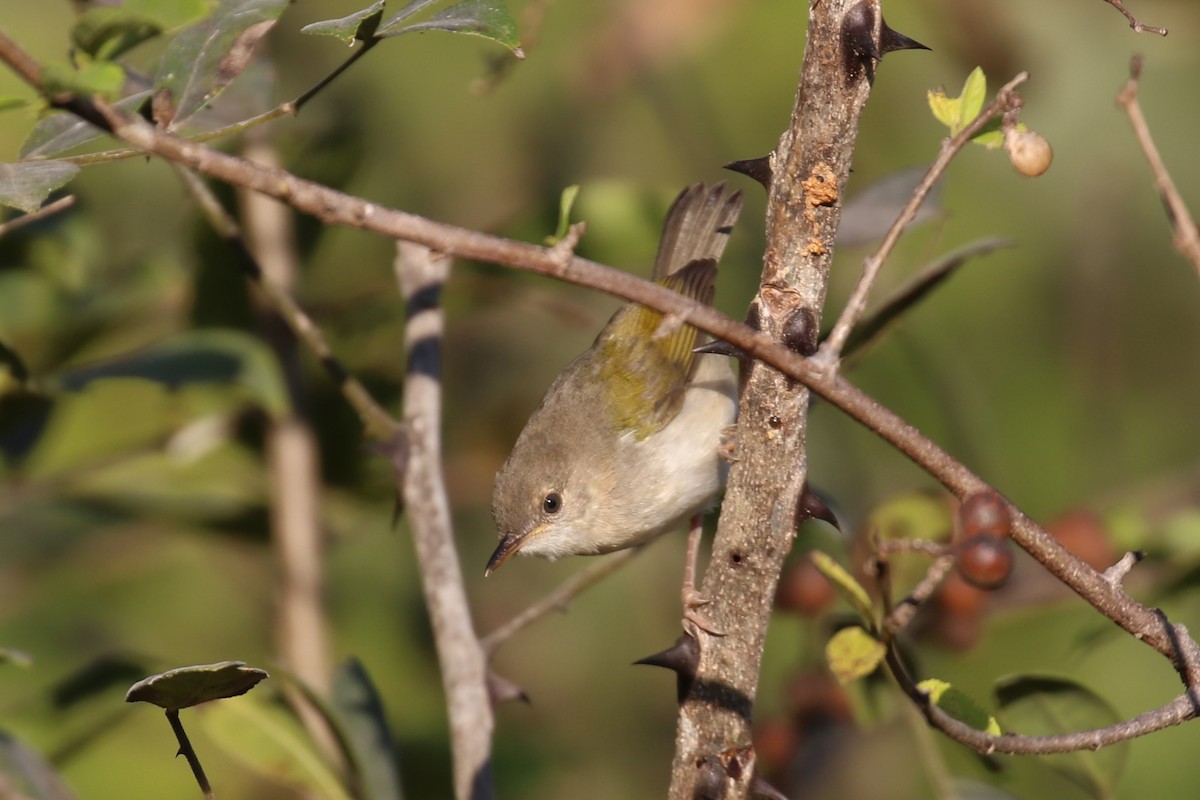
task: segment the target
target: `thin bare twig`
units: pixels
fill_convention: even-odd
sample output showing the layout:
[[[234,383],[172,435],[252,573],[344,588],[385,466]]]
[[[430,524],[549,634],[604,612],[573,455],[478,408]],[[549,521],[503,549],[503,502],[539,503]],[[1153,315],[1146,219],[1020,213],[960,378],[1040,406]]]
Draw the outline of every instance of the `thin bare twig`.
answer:
[[[865,260],[862,274],[831,332],[814,358],[821,365],[832,368],[838,363],[847,340],[866,309],[868,296],[883,266],[903,232],[916,216],[926,197],[958,152],[994,118],[1004,113],[1012,107],[1016,87],[1028,80],[1028,74],[1022,71],[1000,89],[991,103],[968,125],[956,135],[943,141],[937,157],[888,231],[876,252]]]
[[[1164,27],[1159,27],[1149,26],[1142,23],[1131,13],[1125,8],[1122,0],[1105,0],[1103,1],[1115,8],[1126,18],[1129,23],[1130,27],[1139,33],[1145,32],[1152,33],[1162,36],[1168,35],[1168,29]]]
[[[573,575],[550,593],[493,631],[481,638],[480,643],[490,658],[501,645],[514,635],[551,612],[565,610],[569,602],[586,589],[616,571],[642,551],[642,547],[617,552]]]
[[[1126,112],[1142,150],[1150,164],[1159,193],[1167,210],[1169,221],[1173,230],[1173,244],[1180,253],[1191,262],[1200,275],[1200,232],[1182,197],[1174,183],[1156,146],[1138,100],[1138,85],[1143,64],[1141,56],[1135,56],[1130,63],[1130,78],[1117,96],[1117,102]]]
[[[399,437],[394,441],[393,462],[408,517],[445,690],[452,747],[455,796],[460,800],[486,800],[492,797],[491,748],[494,720],[488,690],[487,658],[474,631],[454,538],[448,498],[442,474],[441,447],[441,345],[445,318],[438,301],[450,268],[450,259],[417,244],[399,242],[394,270],[408,309],[406,337],[408,359],[403,397],[406,436],[402,452]]]
[[[36,211],[19,216],[0,224],[0,237],[33,223],[40,221],[63,211],[73,206],[76,200],[75,195],[67,195],[44,206]]]

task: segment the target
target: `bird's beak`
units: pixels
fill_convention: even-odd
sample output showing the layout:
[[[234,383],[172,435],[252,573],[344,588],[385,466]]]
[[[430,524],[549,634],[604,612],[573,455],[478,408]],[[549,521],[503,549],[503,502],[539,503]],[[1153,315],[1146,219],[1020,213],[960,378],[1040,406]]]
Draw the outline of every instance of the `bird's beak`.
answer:
[[[522,535],[509,533],[503,536],[499,544],[491,556],[485,569],[485,578],[491,574],[520,549],[526,538]]]

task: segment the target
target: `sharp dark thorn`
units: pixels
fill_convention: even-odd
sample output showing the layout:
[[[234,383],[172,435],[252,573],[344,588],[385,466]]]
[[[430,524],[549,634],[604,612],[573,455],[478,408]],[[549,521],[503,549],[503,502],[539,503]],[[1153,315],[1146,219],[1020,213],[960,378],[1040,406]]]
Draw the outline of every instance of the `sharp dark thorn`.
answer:
[[[486,678],[486,686],[491,704],[493,708],[503,703],[518,700],[527,704],[531,703],[530,698],[520,686],[488,670]]]
[[[715,340],[692,349],[694,353],[703,354],[711,354],[728,356],[743,359],[747,358],[747,354],[742,349],[722,340]]]
[[[881,54],[902,50],[930,50],[930,48],[917,41],[894,30],[887,26],[886,19],[882,24],[880,35],[880,46]]]
[[[698,642],[691,636],[684,632],[672,646],[660,652],[635,661],[634,664],[657,666],[674,671],[677,677],[677,699],[681,704],[689,693],[698,668],[700,655]]]
[[[725,164],[724,168],[752,178],[769,191],[772,178],[772,171],[770,163],[770,155],[757,158],[733,161]]]
[[[839,531],[842,530],[835,514],[825,501],[806,485],[802,494],[797,512],[797,523],[806,519],[816,519],[826,522]]]

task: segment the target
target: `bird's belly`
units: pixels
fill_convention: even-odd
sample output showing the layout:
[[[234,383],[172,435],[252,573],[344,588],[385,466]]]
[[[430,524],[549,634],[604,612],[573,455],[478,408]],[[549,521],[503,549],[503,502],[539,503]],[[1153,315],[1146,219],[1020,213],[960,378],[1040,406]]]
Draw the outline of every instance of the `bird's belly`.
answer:
[[[608,530],[602,533],[605,551],[620,549],[642,543],[670,529],[681,526],[691,516],[708,508],[724,484],[729,465],[718,455],[722,432],[736,420],[736,384],[728,364],[720,356],[704,356],[688,389],[679,414],[662,430],[640,441],[629,438],[620,449],[619,485],[613,489],[622,499],[613,506],[625,510]]]

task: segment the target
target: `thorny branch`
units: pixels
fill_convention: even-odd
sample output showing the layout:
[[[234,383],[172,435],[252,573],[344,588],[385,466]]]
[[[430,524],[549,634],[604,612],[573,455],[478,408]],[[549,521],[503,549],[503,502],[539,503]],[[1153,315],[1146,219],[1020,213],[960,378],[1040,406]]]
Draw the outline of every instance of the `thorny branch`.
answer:
[[[596,289],[678,316],[803,384],[899,450],[959,497],[990,489],[984,481],[903,420],[839,376],[813,365],[809,360],[730,317],[642,279],[578,257],[567,259],[549,249],[470,231],[379,206],[274,169],[265,168],[155,130],[150,124],[117,110],[102,101],[57,95],[51,101],[106,129],[133,146],[221,180],[275,197],[328,223],[344,225],[422,244],[440,253],[494,263],[535,272]],[[894,653],[889,656],[891,668],[934,726],[961,742],[985,752],[1037,753],[1099,747],[1186,721],[1198,715],[1197,687],[1200,687],[1200,649],[1184,626],[1170,623],[1161,612],[1143,606],[1060,545],[1043,528],[1014,508],[1013,539],[1066,585],[1125,630],[1169,659],[1182,678],[1187,691],[1166,705],[1105,729],[1051,737],[991,736],[948,717],[908,680]],[[0,59],[35,87],[39,85],[39,66],[0,32]]]

